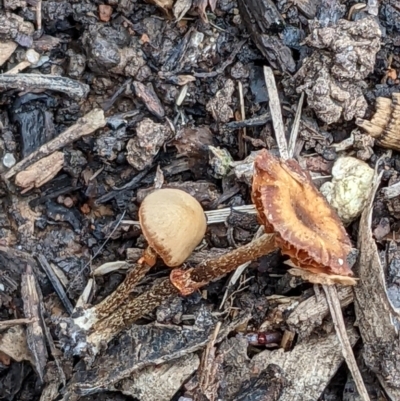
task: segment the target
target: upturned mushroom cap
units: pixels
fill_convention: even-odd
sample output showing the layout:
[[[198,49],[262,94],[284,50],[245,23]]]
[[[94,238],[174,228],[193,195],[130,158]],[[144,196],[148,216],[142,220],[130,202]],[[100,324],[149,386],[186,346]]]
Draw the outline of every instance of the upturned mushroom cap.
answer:
[[[347,276],[351,276],[352,272],[349,267],[347,257],[351,249],[351,243],[341,222],[335,212],[313,184],[310,177],[299,165],[295,160],[280,161],[267,151],[263,150],[255,160],[255,170],[252,189],[252,198],[258,212],[258,218],[264,226],[267,233],[276,233],[276,244],[280,247],[283,254],[288,255],[295,266],[305,269],[314,273],[323,273]]]
[[[206,218],[200,203],[193,197],[182,190],[174,189],[159,189],[148,195],[143,201],[139,210],[139,219],[143,234],[148,242],[149,246],[161,257],[167,266],[172,267],[181,265],[189,256],[195,248],[201,241],[205,234],[207,226]]]

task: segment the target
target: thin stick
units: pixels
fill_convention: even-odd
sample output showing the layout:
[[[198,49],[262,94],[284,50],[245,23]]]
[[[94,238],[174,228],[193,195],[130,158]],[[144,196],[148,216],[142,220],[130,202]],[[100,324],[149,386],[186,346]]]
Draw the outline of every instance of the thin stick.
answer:
[[[355,382],[359,395],[363,401],[371,401],[364,383],[355,358],[353,352],[347,333],[338,296],[338,294],[335,286],[322,285],[326,295],[327,301],[338,338],[341,344],[342,353],[349,369]]]
[[[0,321],[0,331],[5,330],[16,325],[29,324],[33,323],[38,321],[38,318],[19,318],[21,319],[17,319],[2,321]]]
[[[301,116],[303,103],[304,99],[304,92],[302,92],[299,101],[296,113],[294,122],[293,124],[289,142],[289,146],[288,153],[290,158],[293,158],[297,140],[300,123]]]
[[[246,131],[247,133],[246,127],[240,128],[239,131],[238,143],[239,149],[239,156],[240,158],[244,158],[247,154],[247,144],[245,140],[244,142],[244,138],[246,135]],[[240,80],[239,82],[238,80],[239,99],[240,103],[240,108],[241,120],[245,120],[245,110],[244,103],[243,86]]]
[[[74,309],[59,279],[44,255],[38,255],[38,260],[54,288],[56,292],[64,306],[67,312],[71,315]]]
[[[4,179],[9,179],[19,172],[25,169],[32,164],[42,158],[49,155],[67,145],[83,137],[92,133],[98,129],[104,127],[106,123],[103,110],[99,109],[94,109],[79,119],[74,125],[70,127],[58,136],[52,140],[43,145],[24,159],[19,162],[4,175]],[[3,76],[5,75],[0,75],[0,81]]]
[[[269,106],[274,129],[277,142],[282,159],[287,160],[289,156],[285,131],[282,118],[280,102],[272,69],[269,67],[264,66],[264,73],[265,81],[269,97]]]
[[[6,90],[13,89],[30,91],[39,89],[56,91],[64,93],[73,98],[79,101],[88,96],[90,88],[89,85],[81,83],[78,81],[64,77],[51,75],[33,74],[0,74],[0,90]]]
[[[39,31],[39,33],[42,29],[42,0],[38,0],[38,2],[36,6],[36,15],[37,31]]]

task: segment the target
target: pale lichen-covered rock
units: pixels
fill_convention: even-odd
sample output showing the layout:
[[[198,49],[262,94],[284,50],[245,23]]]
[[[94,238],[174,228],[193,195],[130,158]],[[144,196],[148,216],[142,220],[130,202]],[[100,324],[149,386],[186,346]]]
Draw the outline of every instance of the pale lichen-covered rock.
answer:
[[[332,181],[323,184],[320,189],[321,192],[335,210],[346,226],[359,217],[367,202],[372,186],[374,174],[374,170],[368,166],[365,162],[352,157],[341,157],[335,163],[332,170]]]
[[[215,178],[220,179],[227,175],[231,167],[230,167],[233,160],[231,155],[226,149],[222,148],[216,147],[210,145],[208,146],[209,154],[209,164],[211,168],[210,174]]]

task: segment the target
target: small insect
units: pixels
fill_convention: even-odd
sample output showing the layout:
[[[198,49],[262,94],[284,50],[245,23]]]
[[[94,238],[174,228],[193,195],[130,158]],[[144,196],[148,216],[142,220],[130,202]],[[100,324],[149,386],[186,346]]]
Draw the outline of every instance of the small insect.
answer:
[[[260,332],[250,332],[242,334],[240,335],[242,336],[248,341],[249,345],[260,346],[267,346],[273,344],[273,345],[280,344],[280,343],[282,339],[282,335],[280,332],[276,331],[262,331]]]

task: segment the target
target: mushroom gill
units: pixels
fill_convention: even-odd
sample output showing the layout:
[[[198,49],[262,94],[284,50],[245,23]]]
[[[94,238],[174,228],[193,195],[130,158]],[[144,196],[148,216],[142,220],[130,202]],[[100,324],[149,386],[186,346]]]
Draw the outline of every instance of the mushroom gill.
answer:
[[[285,161],[277,159],[264,149],[255,160],[255,169],[252,188],[252,199],[257,209],[260,223],[264,225],[266,233],[275,233],[276,245],[281,249],[282,253],[289,256],[293,264],[298,267],[314,273],[322,273],[349,276],[353,275],[346,258],[351,249],[351,243],[341,222],[335,212],[313,184],[309,175],[293,159]]]

